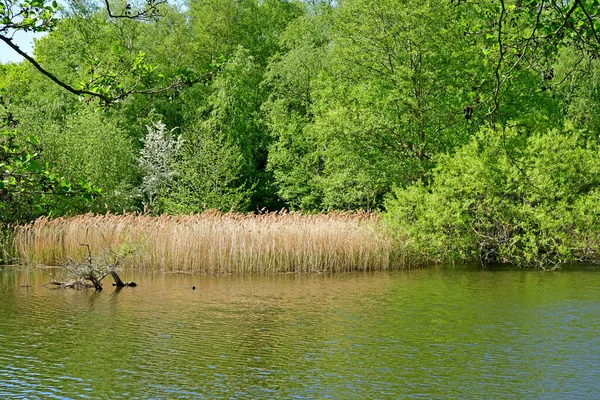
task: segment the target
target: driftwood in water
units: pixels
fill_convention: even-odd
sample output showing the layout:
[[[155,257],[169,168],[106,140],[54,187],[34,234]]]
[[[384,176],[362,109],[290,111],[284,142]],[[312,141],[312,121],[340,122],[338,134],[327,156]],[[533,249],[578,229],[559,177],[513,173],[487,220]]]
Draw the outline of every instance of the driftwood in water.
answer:
[[[112,270],[110,273],[114,280],[113,286],[120,287],[118,288],[127,287],[135,287],[138,285],[134,282],[130,282],[124,283],[116,272],[117,271]]]
[[[117,273],[113,270],[111,270],[110,273],[113,278],[115,282],[112,286],[123,287],[127,286],[121,279]]]
[[[83,289],[94,288],[93,284],[86,282],[82,280],[78,280],[67,282],[56,281],[54,279],[51,281],[43,284],[44,287],[50,286],[54,286],[54,289]]]
[[[73,280],[60,281],[56,279],[51,274],[52,280],[43,286],[54,286],[57,288],[73,288],[77,289],[88,288],[94,288],[97,292],[103,289],[101,282],[106,276],[110,274],[116,282],[112,285],[120,288],[128,286],[134,287],[138,285],[134,282],[123,282],[116,271],[118,267],[120,258],[115,252],[106,253],[98,259],[93,259],[90,246],[86,244],[81,245],[87,247],[88,253],[87,259],[81,262],[68,258],[63,266],[63,271],[67,273],[68,278]]]

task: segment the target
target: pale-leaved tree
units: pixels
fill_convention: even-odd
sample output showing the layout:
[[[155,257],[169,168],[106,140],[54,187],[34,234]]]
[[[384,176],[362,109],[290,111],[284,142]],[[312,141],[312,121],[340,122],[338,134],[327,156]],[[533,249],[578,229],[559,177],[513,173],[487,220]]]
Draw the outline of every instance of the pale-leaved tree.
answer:
[[[146,206],[155,209],[158,203],[159,195],[169,188],[173,181],[176,172],[173,167],[174,160],[180,151],[183,141],[181,135],[175,137],[173,134],[176,128],[168,131],[166,126],[163,122],[159,121],[147,126],[148,133],[143,140],[144,146],[141,150],[138,162],[142,170],[143,178],[142,177],[141,191],[144,196]]]

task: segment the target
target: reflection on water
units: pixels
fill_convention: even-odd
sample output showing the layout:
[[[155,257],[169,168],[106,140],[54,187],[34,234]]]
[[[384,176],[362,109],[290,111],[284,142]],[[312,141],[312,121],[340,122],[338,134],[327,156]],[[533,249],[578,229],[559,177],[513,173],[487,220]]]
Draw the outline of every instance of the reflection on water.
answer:
[[[600,272],[589,270],[549,273],[518,271],[486,271],[463,269],[441,269],[405,272],[327,276],[320,275],[236,276],[209,277],[203,276],[124,273],[123,280],[134,280],[141,286],[119,290],[109,287],[102,292],[44,289],[41,284],[49,278],[41,272],[0,268],[0,398],[400,398],[420,397],[431,398],[593,398],[600,392],[600,315]]]

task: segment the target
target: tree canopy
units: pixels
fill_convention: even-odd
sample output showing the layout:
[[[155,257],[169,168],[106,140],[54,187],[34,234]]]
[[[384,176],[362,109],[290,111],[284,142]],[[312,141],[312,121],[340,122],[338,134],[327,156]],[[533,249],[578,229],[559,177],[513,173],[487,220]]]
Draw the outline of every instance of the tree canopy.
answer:
[[[89,211],[151,210],[156,213],[198,212],[208,208],[250,210],[289,208],[309,211],[330,210],[405,210],[396,202],[419,202],[411,190],[437,191],[459,163],[487,163],[495,152],[504,152],[501,186],[522,179],[522,186],[531,183],[539,172],[531,149],[562,158],[560,146],[537,149],[541,142],[566,143],[575,155],[580,150],[595,153],[600,134],[600,64],[600,8],[597,0],[376,0],[304,1],[288,0],[193,0],[183,3],[150,0],[140,3],[112,0],[58,3],[44,0],[0,0],[0,39],[25,59],[22,63],[0,65],[0,113],[3,144],[0,196],[11,200],[30,192],[36,213],[14,213],[14,220],[23,221],[40,214],[59,215]],[[17,31],[48,33],[36,42],[34,54],[25,54],[11,39]],[[580,172],[564,175],[592,187],[597,178]],[[565,188],[556,182],[544,188],[570,204],[578,201],[558,195]],[[70,196],[48,195],[64,187]],[[476,189],[467,196],[481,196]],[[2,218],[11,221],[8,211]]]

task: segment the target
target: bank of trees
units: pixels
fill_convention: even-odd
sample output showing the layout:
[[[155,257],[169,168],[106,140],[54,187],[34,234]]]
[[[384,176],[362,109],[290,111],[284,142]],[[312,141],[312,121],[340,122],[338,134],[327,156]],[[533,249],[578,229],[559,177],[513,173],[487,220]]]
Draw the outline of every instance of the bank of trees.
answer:
[[[223,0],[194,0],[187,3],[76,3],[60,6],[41,0],[32,0],[20,6],[10,0],[0,1],[0,39],[6,42],[15,30],[49,31],[35,46],[35,53],[19,64],[0,65],[0,128],[13,146],[28,150],[21,178],[46,171],[69,196],[59,195],[42,177],[29,183],[37,188],[17,191],[17,170],[5,167],[19,158],[6,147],[0,159],[3,222],[22,222],[38,214],[59,215],[84,212],[149,210],[155,213],[189,213],[211,208],[245,211],[286,208],[310,211],[362,209],[387,211],[387,220],[401,239],[432,259],[511,261],[523,264],[593,258],[597,228],[591,221],[598,209],[595,192],[598,178],[594,165],[600,132],[600,10],[597,0],[487,0],[478,2],[441,0],[345,0],[341,1]],[[565,229],[543,225],[559,214],[571,221]],[[585,168],[569,169],[559,161],[585,158]],[[18,205],[30,206],[36,213],[8,212]],[[555,170],[541,168],[548,163],[558,163]]]

